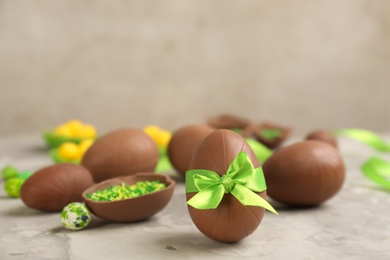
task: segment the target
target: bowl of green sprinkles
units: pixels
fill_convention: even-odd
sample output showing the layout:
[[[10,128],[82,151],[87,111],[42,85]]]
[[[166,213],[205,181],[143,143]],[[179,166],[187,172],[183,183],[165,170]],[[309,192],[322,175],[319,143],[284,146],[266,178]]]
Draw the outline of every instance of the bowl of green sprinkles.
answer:
[[[168,176],[154,173],[138,173],[133,175],[118,177],[101,182],[92,186],[83,192],[82,196],[84,202],[94,215],[105,220],[115,222],[133,222],[146,219],[156,214],[164,208],[169,202],[174,191],[175,181]]]

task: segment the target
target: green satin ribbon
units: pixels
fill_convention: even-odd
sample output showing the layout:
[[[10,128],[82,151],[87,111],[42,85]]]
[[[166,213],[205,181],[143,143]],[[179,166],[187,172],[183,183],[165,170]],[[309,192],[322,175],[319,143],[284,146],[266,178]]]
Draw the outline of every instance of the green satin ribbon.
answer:
[[[390,162],[389,162],[378,157],[371,157],[360,167],[365,176],[379,185],[386,189],[390,191]],[[353,139],[367,145],[372,148],[379,152],[390,152],[390,143],[387,142],[378,135],[368,130],[362,129],[342,129],[333,132],[338,135],[342,135]]]
[[[263,172],[261,167],[254,169],[253,165],[245,152],[240,152],[234,160],[230,164],[227,171],[223,176],[219,176],[216,172],[208,170],[200,169],[188,170],[186,173],[186,192],[198,192],[195,196],[190,199],[187,203],[191,206],[198,209],[213,209],[217,208],[225,194],[230,193],[244,205],[249,206],[257,206],[262,207],[276,214],[278,214],[274,208],[264,199],[254,192],[261,192],[266,190],[266,185]]]
[[[388,143],[379,136],[376,134],[368,130],[362,129],[340,129],[342,130],[337,130],[333,132],[337,135],[341,135],[354,139],[363,143],[380,152],[390,152],[390,144]]]
[[[261,143],[251,138],[245,138],[246,142],[247,142],[254,152],[256,156],[262,165],[272,154],[272,150],[267,147]]]
[[[364,174],[370,179],[385,188],[390,191],[390,162],[387,161],[377,157],[372,157],[361,166],[361,169]]]

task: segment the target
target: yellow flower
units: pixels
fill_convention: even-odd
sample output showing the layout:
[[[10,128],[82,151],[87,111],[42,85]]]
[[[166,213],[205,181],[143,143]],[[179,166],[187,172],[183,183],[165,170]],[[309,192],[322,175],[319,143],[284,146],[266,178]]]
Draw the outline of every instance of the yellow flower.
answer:
[[[93,125],[87,124],[83,124],[81,121],[77,120],[71,120],[63,124],[62,124],[55,128],[54,132],[56,135],[68,137],[72,137],[84,139],[92,139],[96,138],[97,133],[96,129]]]
[[[79,129],[78,130],[77,136],[81,138],[88,138],[92,139],[96,137],[96,131],[95,127],[89,124],[84,124],[86,125],[81,125]]]
[[[82,158],[86,151],[91,147],[94,142],[94,140],[92,139],[86,139],[84,140],[79,144],[80,156]]]
[[[59,125],[59,126],[55,128],[54,133],[57,135],[61,136],[70,137],[72,136],[72,132],[71,129],[70,129],[65,125]]]
[[[143,129],[145,133],[149,135],[155,142],[159,148],[166,148],[172,136],[171,132],[168,131],[160,128],[157,126],[153,125],[149,125]]]
[[[80,159],[80,150],[78,145],[74,143],[70,142],[66,142],[61,145],[58,150],[58,155],[62,158],[68,160],[76,160]]]

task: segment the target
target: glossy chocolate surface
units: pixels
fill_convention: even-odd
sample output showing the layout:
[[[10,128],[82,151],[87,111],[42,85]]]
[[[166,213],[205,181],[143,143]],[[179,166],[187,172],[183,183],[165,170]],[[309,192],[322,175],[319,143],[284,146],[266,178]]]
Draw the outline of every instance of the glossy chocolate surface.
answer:
[[[81,193],[87,188],[94,184],[91,175],[86,168],[79,165],[69,164],[56,164],[58,165],[49,166],[39,170],[26,180],[21,189],[21,199],[25,205],[31,208],[43,211],[52,212],[60,211],[68,204],[72,202],[81,202],[82,200]]]
[[[277,151],[264,163],[263,168],[267,185],[267,193],[273,199],[284,204],[296,206],[312,206],[320,204],[324,202],[333,196],[341,189],[345,176],[345,167],[342,157],[337,149],[321,141],[309,140],[293,144]]]
[[[192,156],[197,147],[205,137],[216,129],[206,125],[202,125],[194,124],[185,126],[179,129],[173,133],[172,138],[168,146],[168,154],[170,161],[175,169],[184,177],[186,171],[187,171],[192,158]]]
[[[220,115],[209,119],[207,122],[207,124],[217,129],[228,129],[239,128],[244,129],[251,124],[251,121],[247,119],[238,116],[225,114],[224,115]]]
[[[336,137],[329,131],[321,129],[322,130],[317,130],[313,131],[306,136],[306,139],[309,140],[316,140],[325,142],[335,147],[336,148],[338,148],[338,143]]]
[[[130,175],[140,172],[150,172],[155,170],[159,157],[159,151],[157,146],[153,140],[145,133],[141,130],[128,128],[130,129],[120,129],[109,133],[99,138],[87,151],[82,160],[81,164],[87,168],[91,173],[95,182],[99,182],[116,177]]]
[[[260,224],[264,214],[264,208],[243,205],[234,197],[229,193],[224,195],[223,199],[216,209],[201,210],[188,206],[189,213],[196,227],[206,236],[214,240],[222,242],[236,242],[250,235]],[[230,164],[237,155],[242,151],[247,153],[255,168],[261,165],[250,147],[241,136],[234,132],[229,130],[217,130],[206,137],[198,147],[194,154],[190,165],[190,169],[205,169],[215,171],[221,176],[225,174]],[[186,193],[187,201],[193,197],[196,193]],[[265,199],[266,195],[265,191],[257,194]]]

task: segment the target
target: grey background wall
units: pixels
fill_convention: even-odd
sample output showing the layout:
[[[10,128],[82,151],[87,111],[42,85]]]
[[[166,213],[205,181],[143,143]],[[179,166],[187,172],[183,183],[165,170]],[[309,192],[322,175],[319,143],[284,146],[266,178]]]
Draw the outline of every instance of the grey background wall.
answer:
[[[304,133],[315,128],[361,127],[381,132],[390,131],[390,1],[355,0],[351,1],[328,0],[230,1],[184,1],[180,0],[162,1],[95,1],[79,0],[57,1],[37,1],[0,0],[0,135],[39,132],[74,117],[96,125],[101,132],[127,126],[140,127],[153,123],[172,130],[186,123],[205,121],[208,117],[224,113],[232,113],[260,122],[265,120],[294,127],[295,133]]]

